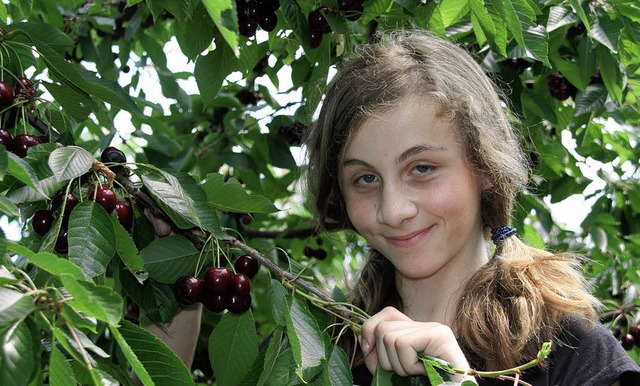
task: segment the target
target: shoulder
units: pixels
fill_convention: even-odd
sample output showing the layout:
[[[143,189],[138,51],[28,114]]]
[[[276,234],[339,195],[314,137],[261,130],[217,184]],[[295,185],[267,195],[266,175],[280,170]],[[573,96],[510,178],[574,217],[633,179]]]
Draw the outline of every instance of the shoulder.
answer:
[[[640,368],[622,347],[618,341],[609,330],[599,323],[590,324],[580,320],[573,319],[567,323],[558,343],[559,347],[552,354],[549,365],[549,379],[551,384],[600,385],[612,385],[616,380],[621,379],[621,385],[630,384],[640,384]]]

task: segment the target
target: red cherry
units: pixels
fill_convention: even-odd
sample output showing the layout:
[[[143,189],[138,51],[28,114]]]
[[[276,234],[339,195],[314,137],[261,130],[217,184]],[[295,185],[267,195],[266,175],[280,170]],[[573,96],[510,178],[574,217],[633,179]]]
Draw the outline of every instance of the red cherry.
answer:
[[[629,329],[629,334],[633,335],[636,340],[636,343],[640,343],[640,326],[636,325],[632,325]]]
[[[630,334],[627,334],[622,338],[621,343],[622,345],[625,350],[631,350],[635,344],[636,340],[634,336]]]
[[[327,33],[331,32],[331,28],[328,23],[325,17],[324,18],[324,13],[328,12],[328,7],[321,7],[314,10],[309,13],[308,18],[308,23],[311,31]]]
[[[226,308],[229,301],[227,300],[228,294],[223,294],[205,293],[202,298],[202,302],[205,308],[212,312],[217,313],[223,312]]]
[[[230,269],[222,267],[213,267],[206,270],[204,279],[207,289],[215,294],[224,294],[230,291],[233,281],[233,273]]]
[[[48,210],[39,210],[34,213],[32,220],[32,227],[36,233],[42,236],[46,234],[51,228],[54,222],[54,218],[52,212]]]
[[[252,221],[252,219],[251,215],[247,214],[244,214],[240,216],[240,221],[245,225],[249,225]]]
[[[64,254],[68,252],[68,229],[66,228],[62,228],[59,233],[54,248],[57,252]]]
[[[41,143],[40,139],[36,136],[31,135],[27,134],[21,134],[14,137],[13,142],[13,152],[17,155],[22,158],[26,157],[29,148],[37,145]]]
[[[3,106],[8,105],[12,103],[14,99],[14,91],[12,86],[7,83],[3,81],[0,81],[0,105]]]
[[[234,267],[237,273],[241,273],[246,275],[251,280],[257,273],[259,269],[259,264],[256,259],[249,255],[242,255],[234,262]]]
[[[123,227],[128,230],[131,228],[133,217],[133,210],[130,203],[127,201],[117,201],[115,207],[116,216]]]
[[[245,296],[250,294],[251,287],[251,283],[249,277],[242,273],[234,275],[233,279],[232,290],[233,294],[237,295],[241,295]]]
[[[174,287],[175,292],[177,300],[183,305],[191,305],[202,300],[204,285],[204,281],[193,276],[182,276],[175,282]]]
[[[247,295],[243,296],[244,295],[233,294],[229,299],[227,306],[227,309],[231,312],[235,314],[239,314],[245,312],[250,308],[251,302],[251,296]]]
[[[105,164],[112,170],[117,173],[124,166],[120,165],[126,163],[126,157],[124,153],[120,149],[113,147],[107,147],[101,154],[101,161]]]
[[[8,151],[12,151],[13,145],[13,137],[9,131],[5,129],[0,128],[0,145],[4,146]]]
[[[107,212],[107,213],[111,213],[115,208],[117,199],[115,192],[107,185],[101,185],[95,190],[89,190],[89,199],[92,200],[101,205]]]
[[[255,35],[258,25],[258,23],[250,22],[247,20],[242,20],[244,21],[239,20],[238,22],[239,26],[239,33],[244,36],[247,37],[251,37]]]

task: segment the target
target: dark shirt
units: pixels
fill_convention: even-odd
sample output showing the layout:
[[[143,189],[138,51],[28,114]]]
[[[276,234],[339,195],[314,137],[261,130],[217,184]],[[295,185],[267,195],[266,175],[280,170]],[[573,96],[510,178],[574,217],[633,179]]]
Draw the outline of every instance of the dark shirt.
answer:
[[[528,370],[520,377],[524,381],[535,386],[609,386],[619,379],[621,386],[640,386],[640,366],[628,355],[619,342],[610,331],[600,324],[596,324],[593,328],[586,328],[579,323],[571,323],[560,338],[559,346],[548,357],[548,369],[543,372],[537,368]],[[353,369],[354,383],[363,386],[371,384],[371,376],[364,365]],[[513,381],[485,378],[477,379],[480,386],[500,386],[513,385]]]

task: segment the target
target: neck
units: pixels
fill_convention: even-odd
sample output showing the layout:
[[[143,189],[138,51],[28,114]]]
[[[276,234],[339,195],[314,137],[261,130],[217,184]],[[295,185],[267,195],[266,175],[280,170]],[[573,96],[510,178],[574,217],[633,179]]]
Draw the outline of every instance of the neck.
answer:
[[[404,304],[404,313],[414,321],[425,321],[441,323],[452,328],[455,317],[456,308],[462,294],[462,290],[468,279],[482,266],[488,262],[488,256],[483,240],[479,240],[479,248],[474,248],[474,253],[459,256],[451,260],[436,273],[428,277],[415,280],[397,275],[397,287]]]

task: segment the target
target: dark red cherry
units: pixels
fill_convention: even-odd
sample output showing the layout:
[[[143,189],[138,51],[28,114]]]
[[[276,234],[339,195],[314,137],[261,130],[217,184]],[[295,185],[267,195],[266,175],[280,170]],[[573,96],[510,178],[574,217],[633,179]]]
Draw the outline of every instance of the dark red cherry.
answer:
[[[243,295],[245,296],[250,294],[251,287],[251,283],[249,277],[243,273],[239,273],[234,275],[233,279],[232,290],[233,294],[238,295]]]
[[[256,259],[249,255],[242,255],[235,261],[234,266],[237,273],[242,273],[246,275],[251,280],[257,273],[259,269],[259,264]]]
[[[255,35],[258,25],[258,23],[252,22],[247,21],[249,20],[243,21],[239,20],[238,22],[239,26],[239,33],[244,36],[247,37],[251,37]]]
[[[29,99],[33,99],[36,93],[36,89],[34,84],[31,80],[27,78],[23,77],[19,78],[14,88],[14,93],[16,97],[20,96]]]
[[[182,305],[191,305],[198,302],[201,302],[204,290],[204,281],[193,276],[182,276],[175,282],[174,287],[176,298]]]
[[[62,228],[59,233],[54,248],[57,252],[64,254],[68,252],[68,229],[66,228]]]
[[[626,334],[626,335],[622,337],[621,343],[623,348],[626,350],[631,350],[635,344],[636,340],[634,336],[630,334]]]
[[[36,136],[31,135],[27,134],[21,134],[14,137],[13,142],[13,152],[17,155],[22,158],[26,157],[29,148],[37,145],[41,143],[40,139]]]
[[[42,209],[44,210],[39,210],[34,213],[32,220],[32,227],[36,233],[42,236],[46,234],[50,230],[52,226],[54,221],[54,217],[51,211]]]
[[[632,325],[629,329],[629,334],[633,335],[636,340],[636,343],[640,343],[640,326],[636,325]]]
[[[248,310],[251,304],[251,296],[247,295],[243,296],[244,295],[233,294],[228,300],[227,309],[231,312],[235,314],[239,314],[244,312]]]
[[[328,12],[328,7],[319,7],[309,13],[308,18],[308,23],[311,31],[327,33],[331,32],[331,28],[328,23],[325,17],[324,18],[324,13]]]
[[[206,270],[204,279],[207,289],[215,294],[224,294],[230,291],[232,286],[233,280],[233,273],[230,269],[222,267],[213,267]]]
[[[89,191],[89,199],[94,201],[102,206],[107,212],[107,213],[111,213],[115,208],[117,199],[115,192],[107,185],[102,185],[93,190],[93,189]]]
[[[126,163],[126,157],[124,153],[120,149],[113,147],[107,147],[101,154],[101,162],[106,165],[115,172],[116,172],[122,168],[122,164]]]
[[[248,21],[256,23],[264,17],[264,11],[262,3],[258,1],[251,1],[247,3],[245,12]]]
[[[68,216],[74,208],[78,205],[79,201],[78,198],[71,192],[67,194],[66,203],[64,214],[66,216]],[[60,189],[53,198],[51,202],[51,211],[55,211],[62,206],[63,198],[65,191]]]
[[[0,81],[0,106],[4,106],[8,105],[12,103],[14,99],[14,91],[12,86],[7,83],[3,81]]]
[[[123,227],[128,230],[131,228],[133,217],[133,210],[130,203],[127,201],[117,201],[115,207],[116,216]]]
[[[277,16],[275,13],[271,13],[266,15],[259,21],[259,26],[265,31],[270,32],[274,30],[277,24],[278,20]]]
[[[0,129],[0,145],[4,146],[8,151],[12,151],[13,145],[13,137],[9,131],[5,129]]]
[[[315,48],[319,46],[321,44],[323,37],[323,33],[318,31],[311,31],[310,34],[310,42],[309,44],[311,48]]]
[[[204,292],[203,296],[201,301],[205,308],[212,312],[217,313],[223,312],[226,308],[229,302],[228,298],[229,294],[217,294],[208,292]]]

